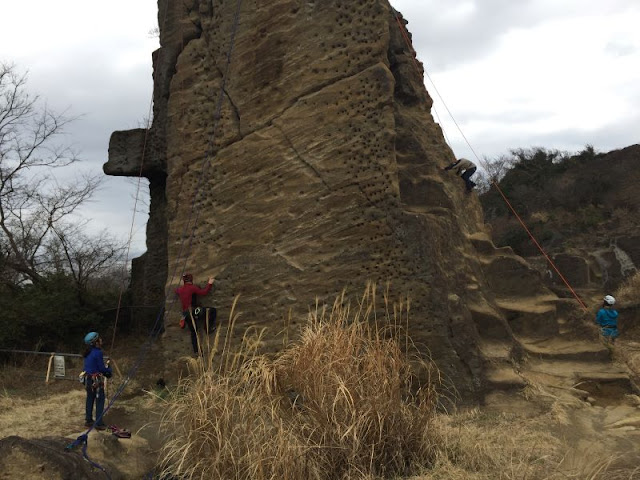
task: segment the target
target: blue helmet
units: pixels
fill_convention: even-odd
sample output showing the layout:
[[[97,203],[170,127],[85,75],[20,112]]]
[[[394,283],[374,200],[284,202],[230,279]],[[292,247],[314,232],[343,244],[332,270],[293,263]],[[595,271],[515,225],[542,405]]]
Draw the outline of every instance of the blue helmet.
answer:
[[[89,332],[84,338],[84,342],[85,344],[90,345],[94,343],[99,338],[99,334],[96,332]]]

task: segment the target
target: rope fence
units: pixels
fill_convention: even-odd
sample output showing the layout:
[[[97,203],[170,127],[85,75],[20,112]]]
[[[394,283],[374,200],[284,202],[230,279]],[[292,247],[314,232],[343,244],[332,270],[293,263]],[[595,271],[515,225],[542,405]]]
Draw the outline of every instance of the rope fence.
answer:
[[[0,349],[0,353],[24,355],[47,356],[48,360],[46,367],[46,373],[44,376],[45,383],[48,384],[53,380],[67,380],[78,381],[78,376],[82,369],[82,364],[79,368],[74,365],[68,370],[65,358],[83,359],[83,355],[70,353],[58,352],[49,352],[9,349]],[[122,374],[114,359],[105,355],[104,359],[112,365],[117,374],[122,378]],[[69,370],[74,371],[79,370],[74,375],[66,375]]]

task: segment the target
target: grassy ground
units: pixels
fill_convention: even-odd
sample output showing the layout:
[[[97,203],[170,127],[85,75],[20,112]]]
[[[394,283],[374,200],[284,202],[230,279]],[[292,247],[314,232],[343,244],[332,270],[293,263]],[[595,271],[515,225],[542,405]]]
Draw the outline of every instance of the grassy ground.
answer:
[[[439,407],[438,394],[441,386],[437,370],[430,362],[418,359],[402,329],[406,312],[403,308],[385,309],[395,313],[376,317],[373,293],[368,291],[358,305],[345,304],[343,297],[337,300],[332,309],[313,312],[300,339],[273,358],[259,357],[251,347],[260,341],[245,339],[246,350],[231,354],[219,338],[205,349],[213,354],[190,363],[194,375],[184,380],[167,401],[163,423],[171,438],[162,451],[164,471],[179,478],[292,479],[412,479],[416,480],[445,479],[628,479],[640,474],[633,467],[617,460],[616,454],[628,451],[626,445],[617,445],[618,438],[599,435],[607,413],[572,397],[561,398],[542,386],[530,385],[523,393],[504,396],[501,406],[446,413]],[[586,448],[583,442],[603,444],[597,450]],[[430,380],[418,384],[417,378]]]
[[[103,432],[90,439],[90,453],[116,468],[126,464],[122,478],[136,478],[153,467],[177,478],[364,480],[394,479],[545,480],[567,479],[616,480],[640,478],[637,457],[627,455],[640,438],[632,431],[609,429],[612,419],[623,421],[630,410],[594,407],[573,397],[561,397],[544,386],[530,384],[524,392],[499,395],[485,407],[445,413],[439,402],[440,378],[433,364],[414,355],[409,339],[403,333],[407,308],[382,308],[391,313],[375,316],[373,292],[368,291],[356,306],[338,298],[333,308],[314,311],[301,337],[276,356],[258,356],[259,336],[246,335],[240,351],[229,349],[229,339],[216,337],[204,345],[205,357],[181,360],[190,374],[166,390],[154,387],[162,348],[152,349],[151,357],[107,416],[105,420],[133,430],[133,441],[119,440],[125,449],[106,451]],[[32,372],[42,370],[41,366],[27,363],[28,369],[9,365],[0,370],[0,438],[13,434],[33,438],[54,434],[74,439],[82,432],[84,393],[79,383],[56,381],[48,386]],[[132,339],[122,343],[115,352],[123,371],[135,363],[140,342]]]

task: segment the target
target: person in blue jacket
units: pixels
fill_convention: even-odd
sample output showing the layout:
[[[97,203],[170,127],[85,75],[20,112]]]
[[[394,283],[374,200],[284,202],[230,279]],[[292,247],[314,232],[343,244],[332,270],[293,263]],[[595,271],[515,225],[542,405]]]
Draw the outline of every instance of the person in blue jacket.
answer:
[[[87,395],[86,400],[85,427],[90,427],[94,425],[93,414],[94,402],[96,409],[96,421],[95,428],[103,431],[106,427],[102,419],[105,401],[104,378],[110,378],[112,374],[112,369],[105,365],[102,348],[102,339],[97,332],[90,332],[84,338],[86,349],[83,355],[84,359],[84,383]]]
[[[604,338],[607,343],[614,343],[615,339],[619,335],[617,322],[618,318],[618,312],[613,307],[616,301],[614,297],[610,295],[606,295],[601,309],[597,313],[596,318],[596,322],[601,328],[601,332]]]

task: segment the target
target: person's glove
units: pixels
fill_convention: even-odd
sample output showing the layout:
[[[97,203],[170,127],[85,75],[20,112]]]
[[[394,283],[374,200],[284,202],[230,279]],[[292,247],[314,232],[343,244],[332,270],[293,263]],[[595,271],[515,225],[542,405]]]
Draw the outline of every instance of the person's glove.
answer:
[[[179,322],[179,325],[181,329],[184,329],[186,325],[185,319],[183,318],[181,318]]]
[[[107,378],[111,378],[112,376],[112,372],[109,368],[104,374],[105,377]]]

